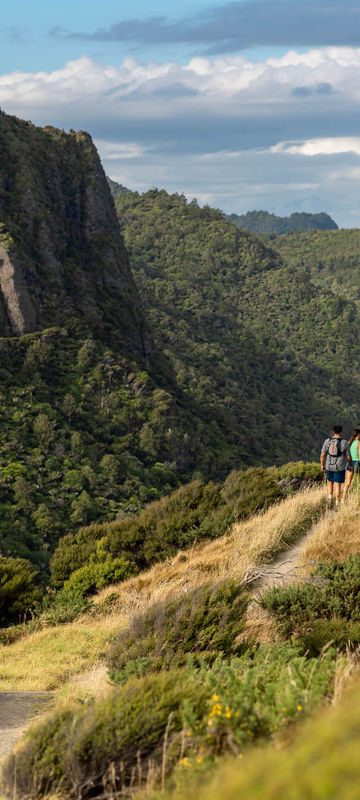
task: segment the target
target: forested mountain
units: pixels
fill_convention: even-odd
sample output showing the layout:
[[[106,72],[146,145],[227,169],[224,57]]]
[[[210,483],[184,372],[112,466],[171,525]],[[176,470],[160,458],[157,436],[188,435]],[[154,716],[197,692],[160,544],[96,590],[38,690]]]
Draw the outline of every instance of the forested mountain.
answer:
[[[312,282],[309,272],[302,264],[290,266],[259,240],[235,227],[221,213],[206,207],[201,210],[195,202],[187,203],[183,196],[169,195],[164,191],[153,190],[142,195],[128,192],[118,194],[116,205],[139,291],[145,302],[155,337],[175,366],[178,381],[182,389],[201,403],[207,401],[222,418],[222,429],[227,431],[229,449],[224,455],[225,464],[231,450],[246,463],[271,463],[303,457],[317,457],[319,442],[336,417],[351,427],[358,415],[357,395],[360,388],[356,367],[360,356],[360,345],[356,330],[360,317],[355,304]]]
[[[95,149],[88,134],[46,129],[0,114],[0,334],[0,555],[24,555],[45,569],[58,538],[84,524],[130,515],[147,503],[193,478],[222,480],[231,469],[317,458],[319,443],[336,416],[350,427],[357,414],[359,342],[357,335],[359,317],[356,304],[313,280],[308,268],[293,255],[290,267],[272,247],[230,223],[221,212],[189,203],[181,196],[155,190],[140,195],[110,182],[133,270],[118,224],[113,200]]]
[[[312,213],[298,212],[293,213],[288,217],[280,217],[263,210],[255,211],[248,211],[245,215],[240,215],[234,214],[228,215],[228,219],[239,228],[256,233],[271,233],[284,234],[297,231],[326,230],[335,230],[339,227],[328,214],[324,213],[310,214]]]
[[[208,408],[200,408],[178,388],[170,360],[153,346],[143,304],[133,280],[109,188],[95,149],[88,134],[36,128],[33,124],[0,114],[0,336],[0,518],[0,555],[23,555],[45,568],[60,536],[86,522],[132,513],[144,504],[191,477],[196,470],[207,470],[208,453],[226,451],[227,441]]]

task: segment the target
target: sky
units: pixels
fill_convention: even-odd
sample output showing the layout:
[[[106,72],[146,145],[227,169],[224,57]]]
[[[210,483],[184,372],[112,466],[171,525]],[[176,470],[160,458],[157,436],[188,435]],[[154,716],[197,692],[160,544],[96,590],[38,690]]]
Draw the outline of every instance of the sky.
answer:
[[[358,0],[229,0],[157,0],[153,2],[112,0],[51,0],[0,0],[0,106],[5,112],[32,120],[35,124],[88,130],[93,137],[107,174],[127,187],[141,192],[156,187],[183,194],[233,214],[261,208],[283,216],[295,211],[328,212],[341,227],[360,227],[359,187],[360,175],[360,7]]]

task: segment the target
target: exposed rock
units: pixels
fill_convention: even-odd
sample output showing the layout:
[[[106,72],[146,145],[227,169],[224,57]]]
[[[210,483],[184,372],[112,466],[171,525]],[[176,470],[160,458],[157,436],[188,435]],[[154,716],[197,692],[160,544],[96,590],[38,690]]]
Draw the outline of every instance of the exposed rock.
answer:
[[[148,362],[151,347],[140,307],[138,295],[130,270],[129,261],[120,231],[110,190],[96,150],[89,135],[83,132],[66,132],[51,128],[41,128],[0,112],[0,336],[17,335],[57,325],[78,325],[107,339],[116,339],[126,353],[139,355]]]

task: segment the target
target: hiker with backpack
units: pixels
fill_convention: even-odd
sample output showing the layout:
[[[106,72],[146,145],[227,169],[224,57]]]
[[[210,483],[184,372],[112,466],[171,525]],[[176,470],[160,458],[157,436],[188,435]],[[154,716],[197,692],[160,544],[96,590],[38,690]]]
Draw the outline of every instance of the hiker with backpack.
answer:
[[[332,436],[324,441],[321,451],[320,460],[322,471],[326,472],[328,495],[328,505],[331,507],[335,498],[335,506],[338,507],[340,502],[341,485],[345,483],[345,471],[348,464],[348,471],[352,473],[353,469],[352,458],[348,441],[342,435],[342,425],[334,425]],[[348,486],[345,486],[343,500],[345,498]]]

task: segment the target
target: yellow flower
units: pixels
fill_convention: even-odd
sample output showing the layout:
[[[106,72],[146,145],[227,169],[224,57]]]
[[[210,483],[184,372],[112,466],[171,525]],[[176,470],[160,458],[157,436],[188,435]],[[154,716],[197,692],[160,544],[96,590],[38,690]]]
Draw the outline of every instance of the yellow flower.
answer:
[[[232,714],[232,713],[229,707],[228,706],[225,713],[225,717],[227,718],[231,718]]]
[[[212,697],[212,698],[216,703],[219,699],[218,695],[214,694]]]
[[[203,762],[203,758],[202,757],[198,757],[197,759],[197,763],[201,764]]]
[[[297,708],[298,711],[302,711],[303,709],[301,705],[298,705]]]

